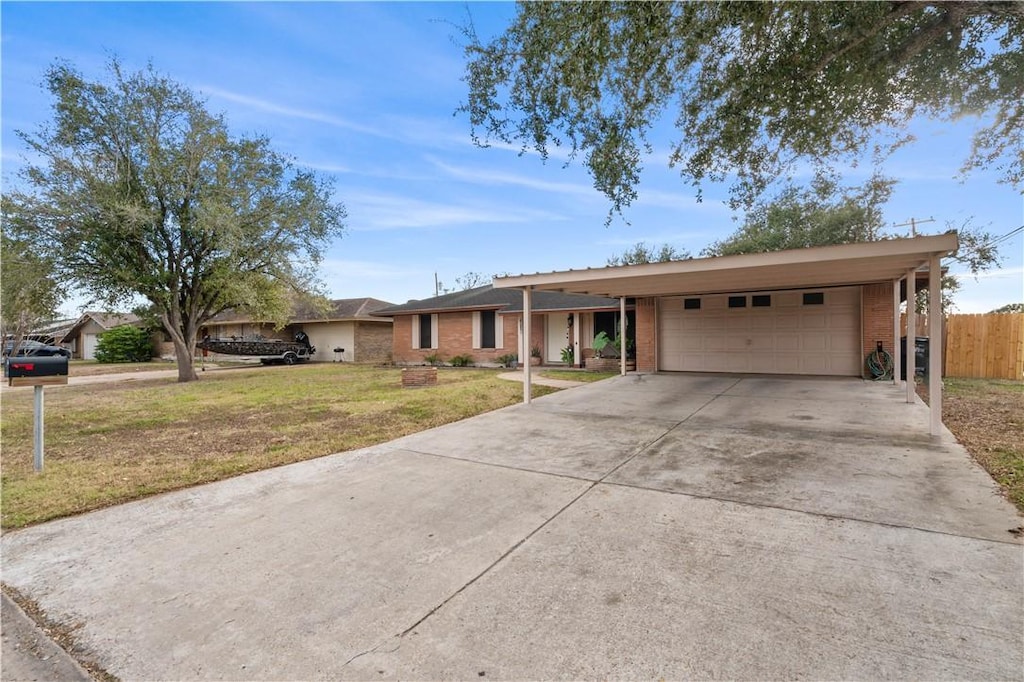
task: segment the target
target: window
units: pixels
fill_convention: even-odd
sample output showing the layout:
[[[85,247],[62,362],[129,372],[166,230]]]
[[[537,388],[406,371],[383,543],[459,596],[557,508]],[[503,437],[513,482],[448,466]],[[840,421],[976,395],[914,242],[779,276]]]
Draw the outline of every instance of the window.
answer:
[[[812,293],[803,293],[803,305],[824,305],[824,292],[814,292]]]
[[[746,300],[746,296],[730,296],[728,299],[728,308],[745,308],[747,305]]]
[[[438,315],[422,314],[412,316],[412,348],[417,349],[437,349],[437,337]]]
[[[474,311],[472,322],[472,348],[477,349],[497,349],[503,347],[503,319],[495,310]]]
[[[771,307],[771,295],[752,295],[752,307]]]
[[[684,310],[701,310],[701,298],[685,298],[683,306]]]

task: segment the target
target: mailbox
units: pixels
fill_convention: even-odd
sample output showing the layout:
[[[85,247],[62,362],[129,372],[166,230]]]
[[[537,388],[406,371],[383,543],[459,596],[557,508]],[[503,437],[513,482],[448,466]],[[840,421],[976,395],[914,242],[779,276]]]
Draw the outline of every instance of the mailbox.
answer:
[[[12,385],[27,385],[62,384],[67,382],[69,364],[67,356],[28,356],[9,358],[6,363],[7,376]]]

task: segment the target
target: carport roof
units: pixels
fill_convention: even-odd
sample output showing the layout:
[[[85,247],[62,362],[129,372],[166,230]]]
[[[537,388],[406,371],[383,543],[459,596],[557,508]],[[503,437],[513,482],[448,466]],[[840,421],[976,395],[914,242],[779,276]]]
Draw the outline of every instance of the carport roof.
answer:
[[[944,256],[957,252],[958,240],[955,231],[946,234],[753,254],[687,260],[502,277],[494,280],[495,288],[529,288],[539,291],[556,291],[615,297],[631,297],[759,291],[856,285],[895,280],[928,263],[933,256]]]

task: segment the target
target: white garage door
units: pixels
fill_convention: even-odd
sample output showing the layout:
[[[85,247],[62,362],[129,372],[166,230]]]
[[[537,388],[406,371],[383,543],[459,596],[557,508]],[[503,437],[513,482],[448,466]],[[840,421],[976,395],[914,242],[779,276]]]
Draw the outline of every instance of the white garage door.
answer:
[[[833,289],[661,298],[659,308],[659,368],[668,371],[688,371],[855,376],[861,374],[859,307],[859,287]]]
[[[82,334],[83,345],[82,358],[88,360],[95,359],[95,353],[98,342],[98,335],[86,333],[87,334]]]

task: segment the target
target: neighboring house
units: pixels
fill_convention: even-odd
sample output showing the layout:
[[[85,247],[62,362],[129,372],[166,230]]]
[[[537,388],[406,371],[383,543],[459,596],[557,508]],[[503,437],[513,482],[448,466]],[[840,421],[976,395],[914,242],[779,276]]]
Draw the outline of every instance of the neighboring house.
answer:
[[[908,278],[916,290],[930,275],[937,280],[939,259],[957,249],[956,234],[812,248],[775,252],[503,277],[494,279],[495,290],[513,291],[522,302],[529,291],[533,309],[543,306],[544,297],[553,291],[618,297],[635,305],[636,369],[641,372],[675,371],[855,376],[865,375],[865,357],[880,344],[888,353],[899,352],[899,303],[907,299]]]
[[[391,353],[396,364],[424,364],[428,356],[438,356],[444,362],[458,355],[469,355],[476,365],[497,365],[501,356],[516,355],[521,363],[536,348],[544,364],[562,364],[562,349],[574,346],[574,364],[578,367],[598,332],[605,331],[609,337],[616,337],[621,312],[619,300],[604,297],[545,292],[535,295],[532,309],[530,343],[524,348],[522,330],[523,311],[521,294],[517,291],[485,286],[380,309],[373,314],[389,316],[394,319]],[[627,307],[627,338],[631,338],[633,314],[632,306]]]
[[[77,320],[77,318],[60,318],[41,323],[25,334],[23,338],[40,342],[49,345],[61,345],[63,339]]]
[[[136,315],[129,313],[85,312],[78,319],[64,334],[59,342],[70,350],[74,359],[95,359],[95,352],[99,336],[104,332],[115,327],[126,325],[138,325],[140,321]]]
[[[215,338],[251,338],[259,336],[292,340],[300,330],[308,335],[311,344],[317,349],[312,361],[383,362],[390,360],[392,328],[391,319],[370,315],[393,304],[373,298],[333,299],[328,310],[319,311],[304,307],[296,309],[286,325],[277,331],[271,323],[232,311],[221,313],[203,326],[200,336],[209,336]]]

